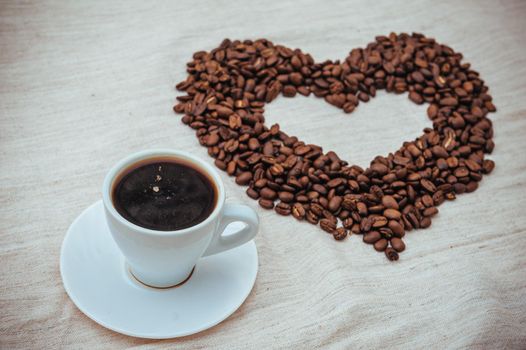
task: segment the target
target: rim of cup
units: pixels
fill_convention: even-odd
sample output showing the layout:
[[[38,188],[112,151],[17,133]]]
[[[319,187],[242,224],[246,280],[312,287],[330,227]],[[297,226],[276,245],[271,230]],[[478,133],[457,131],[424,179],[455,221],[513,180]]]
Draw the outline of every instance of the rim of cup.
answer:
[[[122,224],[135,231],[143,234],[167,236],[174,235],[184,235],[192,232],[206,225],[212,221],[218,216],[225,201],[225,193],[223,183],[219,174],[212,166],[188,152],[170,149],[151,149],[141,151],[128,155],[120,160],[109,170],[104,179],[102,190],[103,204],[111,215]],[[163,156],[170,157],[184,161],[196,166],[198,170],[206,174],[212,181],[217,190],[217,197],[214,209],[210,215],[203,221],[193,226],[182,229],[170,231],[164,231],[149,229],[135,224],[127,220],[116,210],[112,200],[112,192],[114,181],[122,171],[131,165],[142,160]]]

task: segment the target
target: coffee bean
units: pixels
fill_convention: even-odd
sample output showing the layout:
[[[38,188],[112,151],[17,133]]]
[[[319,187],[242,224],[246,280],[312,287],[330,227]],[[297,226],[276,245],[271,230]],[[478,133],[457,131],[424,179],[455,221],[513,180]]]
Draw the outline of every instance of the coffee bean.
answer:
[[[433,197],[428,194],[426,194],[421,197],[421,200],[424,206],[429,207],[430,207],[434,205]]]
[[[206,145],[210,147],[216,145],[219,141],[219,136],[217,133],[213,133],[209,135],[206,140]]]
[[[249,187],[246,192],[249,197],[253,199],[258,199],[259,197],[259,193],[255,190],[254,189]]]
[[[461,61],[462,55],[418,33],[401,35],[380,36],[364,50],[353,50],[342,63],[333,61],[315,62],[310,55],[275,44],[268,40],[242,41],[225,40],[219,47],[209,52],[196,53],[187,68],[189,78],[176,85],[176,89],[187,92],[185,96],[179,96],[173,111],[185,114],[181,121],[195,130],[200,144],[207,147],[217,167],[232,176],[239,185],[249,185],[246,192],[249,197],[257,199],[262,207],[272,209],[277,198],[276,212],[315,224],[322,218],[324,227],[332,230],[334,238],[347,236],[346,230],[363,234],[377,248],[385,249],[387,259],[396,260],[404,244],[400,239],[409,230],[428,227],[442,201],[455,199],[458,194],[476,190],[483,175],[490,173],[495,165],[493,161],[484,158],[484,153],[491,153],[494,148],[492,123],[486,115],[496,110],[487,87],[470,65]],[[265,104],[281,95],[291,97],[299,93],[306,96],[312,93],[348,113],[375,96],[378,88],[397,93],[407,92],[410,100],[418,104],[429,103],[426,114],[434,122],[422,135],[385,157],[375,157],[367,170],[343,161],[333,152],[324,153],[321,147],[303,142],[296,137],[285,134],[277,124],[266,126],[264,112]],[[337,217],[342,220],[343,227],[336,229]],[[390,248],[384,242],[390,241]]]
[[[234,113],[233,110],[227,107],[222,106],[218,106],[220,107],[217,107],[216,111],[219,117],[227,117]]]
[[[413,91],[409,93],[409,99],[415,103],[418,104],[422,104],[424,101],[423,97],[421,95],[414,91]]]
[[[484,160],[483,165],[483,172],[486,174],[488,174],[492,172],[495,166],[495,165],[494,161],[487,159],[489,160]]]
[[[252,179],[252,173],[250,172],[243,172],[238,175],[235,180],[238,185],[248,185],[248,184]]]
[[[343,178],[337,178],[330,180],[327,184],[327,186],[330,188],[334,188],[343,185],[345,183],[345,179]]]
[[[445,199],[444,195],[442,191],[436,191],[438,192],[434,193],[432,198],[435,205],[437,205],[437,206],[441,204],[445,201]]]
[[[422,179],[420,182],[421,186],[427,191],[433,193],[436,191],[436,187],[431,181],[426,179]]]
[[[466,186],[466,192],[469,193],[473,192],[474,191],[478,188],[478,183],[474,181],[470,181]]]
[[[405,244],[400,238],[394,237],[390,240],[391,245],[395,251],[396,250],[397,252],[401,252],[405,250]]]
[[[373,244],[382,238],[379,232],[377,231],[371,231],[363,236],[363,241],[368,244]]]
[[[312,189],[322,195],[326,195],[328,192],[325,186],[318,184],[314,184],[312,187]]]
[[[399,206],[396,200],[392,196],[388,195],[382,197],[382,205],[387,209],[393,209],[398,210],[399,208]]]
[[[305,216],[306,212],[303,206],[299,203],[294,203],[291,209],[291,212],[294,217],[299,220],[302,220]]]
[[[297,91],[295,87],[291,85],[286,85],[283,89],[283,95],[286,97],[293,97],[296,95]]]
[[[388,221],[388,220],[386,217],[382,216],[375,216],[372,225],[372,227],[377,228],[382,227],[387,225]]]
[[[259,192],[260,196],[265,199],[273,200],[277,198],[277,193],[271,189],[267,187],[263,187]]]
[[[414,213],[412,212],[411,212],[402,217],[402,218],[407,220],[404,220],[404,224],[406,224],[407,223],[410,227],[415,228],[420,228],[420,223],[418,219]]]
[[[373,217],[369,217],[362,219],[360,222],[360,230],[363,232],[367,232],[371,230],[373,222]]]
[[[388,246],[388,242],[387,239],[383,238],[375,242],[373,246],[375,250],[380,252],[384,251],[387,247]]]
[[[281,215],[286,216],[291,214],[291,207],[290,205],[286,203],[280,202],[274,208],[274,209],[277,213]]]
[[[294,199],[294,194],[290,192],[284,191],[280,191],[278,195],[280,200],[283,202],[289,203],[293,201]]]
[[[274,206],[274,202],[272,200],[264,199],[262,198],[261,200],[260,198],[258,202],[260,206],[266,209],[272,209]]]
[[[447,97],[440,100],[440,104],[444,106],[455,106],[458,104],[458,100],[456,98],[452,97]]]
[[[431,224],[431,219],[428,217],[423,217],[419,224],[420,229],[421,228],[426,228],[430,226]]]
[[[433,119],[437,116],[438,112],[438,106],[434,104],[430,104],[427,110],[428,117],[431,119]]]
[[[404,227],[397,221],[395,220],[390,220],[388,224],[388,228],[391,229],[392,233],[396,236],[399,237],[403,237],[405,233]]]
[[[477,172],[481,170],[481,166],[476,162],[470,159],[469,159],[465,161],[465,164],[469,169],[470,170],[474,172]]]
[[[396,261],[399,259],[399,255],[398,254],[394,249],[390,248],[386,248],[385,250],[385,254],[388,259],[388,260],[392,261]]]
[[[334,232],[336,228],[336,224],[333,220],[327,219],[323,219],[321,220],[320,221],[320,227],[325,231],[329,233],[333,233]]]
[[[356,205],[358,212],[361,216],[366,216],[368,214],[368,210],[366,205],[362,202],[358,202]]]
[[[289,75],[289,79],[294,85],[298,86],[302,84],[303,82],[303,78],[300,72],[294,72]]]
[[[348,198],[344,198],[341,205],[344,209],[352,211],[356,209],[356,204],[352,199]]]
[[[310,211],[314,213],[315,215],[320,216],[323,214],[324,209],[321,205],[317,203],[313,203],[310,207]]]
[[[386,209],[385,211],[384,209],[383,215],[388,219],[392,220],[396,220],[400,219],[401,215],[401,214],[398,210],[394,209]]]
[[[347,229],[351,229],[354,223],[353,219],[350,217],[343,220],[343,227]]]
[[[333,232],[333,236],[335,240],[342,240],[346,238],[348,233],[346,229],[342,227],[339,228],[338,228]]]
[[[453,186],[455,193],[461,194],[465,192],[466,190],[466,185],[462,183],[455,183]]]
[[[460,167],[456,169],[455,168],[454,175],[457,177],[464,177],[469,175],[469,170],[465,167]]]
[[[437,214],[438,213],[438,209],[435,207],[428,207],[430,208],[426,208],[422,213],[422,215],[427,216],[433,216]]]
[[[333,212],[340,208],[340,204],[342,203],[342,197],[338,196],[334,196],[329,202],[328,207],[329,210]]]
[[[311,211],[307,211],[309,212],[306,212],[305,217],[308,222],[315,225],[318,224],[319,218],[318,216]]]
[[[250,138],[248,142],[248,146],[250,150],[255,151],[259,149],[260,148],[260,144],[257,138]]]
[[[447,158],[449,155],[445,148],[437,145],[432,148],[432,152],[435,157],[440,158]]]
[[[266,156],[272,156],[274,153],[274,147],[272,143],[272,142],[269,141],[264,144],[263,150],[263,154]]]
[[[372,165],[371,165],[370,169],[374,172],[381,176],[386,175],[389,170],[389,168],[385,165],[380,163],[376,163]]]

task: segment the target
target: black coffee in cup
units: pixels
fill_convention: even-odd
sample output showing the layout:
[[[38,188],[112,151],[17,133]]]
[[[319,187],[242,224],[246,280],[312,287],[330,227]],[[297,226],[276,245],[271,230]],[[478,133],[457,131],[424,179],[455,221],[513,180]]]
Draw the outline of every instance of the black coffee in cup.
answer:
[[[157,157],[140,161],[128,167],[115,179],[112,191],[112,201],[117,211],[127,220],[139,226],[150,229],[162,231],[172,231],[191,227],[205,220],[215,208],[218,192],[213,181],[201,170],[188,162],[173,157]]]

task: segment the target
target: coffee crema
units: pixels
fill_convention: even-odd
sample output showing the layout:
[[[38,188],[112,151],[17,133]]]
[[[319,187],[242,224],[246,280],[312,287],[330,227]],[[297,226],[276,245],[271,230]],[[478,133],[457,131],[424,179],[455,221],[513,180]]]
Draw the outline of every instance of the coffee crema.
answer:
[[[137,162],[121,172],[120,176],[115,180],[112,192],[112,201],[119,214],[132,223],[145,228],[162,231],[173,231],[191,227],[205,220],[214,210],[217,200],[217,189],[214,183],[210,178],[194,165],[178,158],[170,157],[154,157]]]

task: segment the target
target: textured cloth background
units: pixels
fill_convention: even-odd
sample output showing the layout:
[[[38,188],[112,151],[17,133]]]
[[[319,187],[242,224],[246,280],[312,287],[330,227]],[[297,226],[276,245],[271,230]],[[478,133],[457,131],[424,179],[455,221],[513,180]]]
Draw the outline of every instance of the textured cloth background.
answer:
[[[112,348],[187,348],[342,348],[526,348],[526,101],[526,3],[522,1],[414,1],[394,2],[262,1],[250,3],[239,1],[177,1],[153,2],[136,0],[110,3],[89,1],[39,2],[1,1],[0,8],[0,349]],[[260,261],[259,274],[254,289],[242,307],[221,324],[202,333],[180,339],[156,341],[126,337],[103,328],[83,315],[66,296],[59,274],[59,250],[68,226],[81,211],[99,198],[103,177],[113,163],[132,152],[160,146],[188,150],[212,163],[190,129],[171,111],[175,98],[174,84],[186,78],[185,66],[194,51],[214,49],[226,36],[235,39],[266,37],[278,43],[311,53],[316,60],[344,58],[353,47],[363,47],[381,33],[420,31],[461,52],[486,81],[499,111],[490,116],[495,124],[495,171],[481,182],[479,190],[442,205],[430,229],[410,232],[406,237],[407,250],[396,263],[391,263],[356,236],[339,243],[316,227],[261,209],[223,172],[229,202],[242,202],[256,208],[261,217],[261,230],[256,239]],[[267,107],[268,123],[279,122],[285,131],[336,152],[343,158],[365,167],[374,156],[397,150],[403,141],[415,138],[429,124],[424,107],[411,104],[406,95],[396,96],[382,93],[349,116],[318,99],[299,97],[292,100],[281,97]]]

